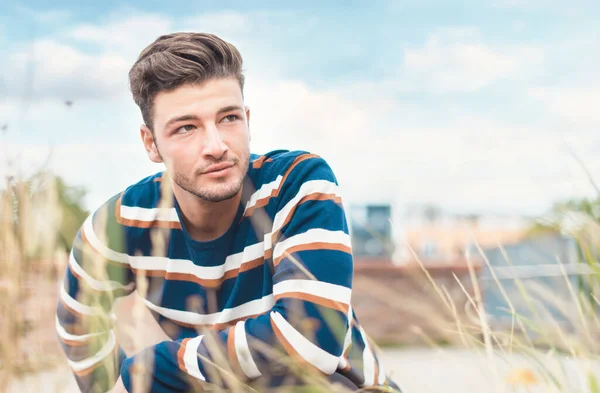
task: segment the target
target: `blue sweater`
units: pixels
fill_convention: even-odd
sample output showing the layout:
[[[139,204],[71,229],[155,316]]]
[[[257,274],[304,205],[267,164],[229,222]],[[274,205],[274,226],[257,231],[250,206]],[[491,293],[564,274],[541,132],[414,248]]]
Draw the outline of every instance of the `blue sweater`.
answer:
[[[191,238],[185,229],[176,200],[166,206],[161,200],[162,172],[146,178],[110,199],[86,220],[75,239],[57,305],[57,328],[58,336],[81,390],[85,392],[108,390],[119,373],[128,391],[133,392],[133,371],[140,362],[151,372],[149,393],[187,392],[204,383],[230,387],[227,377],[232,375],[244,382],[268,377],[270,386],[277,386],[274,366],[290,368],[295,364],[327,377],[339,373],[359,386],[395,385],[383,370],[380,358],[353,311],[351,303],[353,272],[353,260],[348,226],[335,176],[325,160],[312,154],[279,150],[261,156],[252,155],[237,216],[227,232],[213,241],[199,242]],[[127,358],[118,343],[109,313],[115,299],[134,292],[141,276],[146,281],[148,289],[143,301],[160,325],[170,324],[169,333],[172,341],[164,341]]]

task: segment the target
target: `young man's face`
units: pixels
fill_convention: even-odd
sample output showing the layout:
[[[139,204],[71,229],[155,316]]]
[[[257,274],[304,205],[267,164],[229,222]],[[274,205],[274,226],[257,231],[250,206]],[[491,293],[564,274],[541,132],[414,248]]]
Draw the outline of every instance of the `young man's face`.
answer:
[[[241,90],[237,80],[233,78],[211,80],[198,84],[181,86],[175,90],[157,94],[154,100],[154,114],[153,118],[154,136],[144,125],[141,131],[144,144],[152,161],[164,163],[176,186],[206,201],[217,202],[232,198],[240,191],[249,163],[249,109],[244,106]]]

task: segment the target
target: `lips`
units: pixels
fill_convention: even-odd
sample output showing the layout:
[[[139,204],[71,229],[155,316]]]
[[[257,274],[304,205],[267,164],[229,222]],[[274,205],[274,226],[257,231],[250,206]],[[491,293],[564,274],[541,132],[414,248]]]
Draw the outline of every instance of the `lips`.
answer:
[[[235,165],[232,163],[221,163],[219,164],[215,164],[210,166],[204,170],[203,174],[213,173],[214,172],[218,172],[232,167]]]

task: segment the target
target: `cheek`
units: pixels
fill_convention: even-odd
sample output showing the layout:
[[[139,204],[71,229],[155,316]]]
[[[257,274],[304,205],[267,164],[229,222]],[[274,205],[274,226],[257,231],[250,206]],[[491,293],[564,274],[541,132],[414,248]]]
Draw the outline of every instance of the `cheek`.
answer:
[[[229,148],[233,150],[238,154],[245,154],[249,149],[249,138],[247,132],[241,132],[237,134],[232,138],[228,141],[227,141]]]
[[[163,157],[169,164],[172,168],[181,171],[185,171],[188,169],[192,168],[197,160],[198,156],[197,150],[192,149],[193,144],[182,144],[180,145],[176,145],[170,146],[166,153],[167,157]]]

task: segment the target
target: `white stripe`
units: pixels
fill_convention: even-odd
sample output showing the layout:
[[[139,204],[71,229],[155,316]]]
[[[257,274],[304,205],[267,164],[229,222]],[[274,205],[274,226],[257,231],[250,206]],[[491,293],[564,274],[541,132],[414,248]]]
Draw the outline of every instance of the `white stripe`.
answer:
[[[104,314],[98,308],[85,305],[79,302],[69,295],[64,288],[64,285],[60,284],[60,294],[61,298],[69,308],[70,308],[81,314],[92,316],[100,316]]]
[[[386,372],[383,365],[382,360],[383,359],[379,358],[379,372],[378,383],[379,385],[383,385],[385,382],[387,378]]]
[[[352,342],[352,327],[351,323],[352,323],[353,314],[352,307],[349,307],[347,324],[348,323],[346,334],[344,340],[343,348],[342,350],[342,354],[340,357],[339,367],[343,369],[344,368],[346,367],[348,363],[344,357],[344,354],[349,347],[351,346]]]
[[[118,282],[109,280],[105,281],[96,280],[92,277],[79,265],[72,252],[71,253],[69,259],[69,264],[75,273],[79,276],[91,287],[96,290],[101,291],[113,291],[117,289],[123,289],[127,291],[131,291],[135,287],[135,283],[131,283],[126,286],[123,285]]]
[[[69,333],[64,329],[60,323],[58,317],[55,318],[56,325],[56,329],[58,334],[62,339],[70,341],[83,342],[87,341],[90,338],[100,336],[105,334],[105,332],[80,335],[73,335]]]
[[[280,185],[283,178],[280,174],[275,180],[269,183],[264,184],[256,191],[252,194],[247,203],[245,208],[245,212],[251,208],[255,206],[258,200],[263,199],[271,195],[272,191],[276,190]]]
[[[179,322],[196,325],[207,325],[228,323],[237,319],[259,314],[267,313],[274,305],[273,295],[269,294],[260,299],[257,299],[243,304],[236,307],[223,309],[222,311],[210,314],[200,314],[192,312],[160,307],[152,303],[146,299],[141,298],[147,306],[152,310],[166,317]]]
[[[245,321],[242,320],[236,323],[235,328],[235,350],[240,366],[242,370],[248,378],[257,378],[262,375],[258,369],[253,359],[248,345],[245,327]]]
[[[106,247],[96,236],[93,229],[91,218],[84,223],[84,233],[91,245],[104,257],[113,261],[129,265],[133,268],[139,270],[143,270],[164,271],[165,273],[180,274],[189,274],[203,279],[212,280],[220,280],[227,272],[239,269],[243,264],[260,258],[264,256],[264,246],[262,242],[247,246],[242,252],[230,255],[226,259],[224,264],[216,266],[199,266],[194,264],[191,260],[183,259],[171,259],[166,257],[152,256],[132,256],[114,251]]]
[[[283,336],[301,357],[309,363],[328,375],[333,374],[336,370],[339,363],[339,358],[331,354],[314,344],[295,329],[289,322],[284,319],[282,315],[274,311],[271,314],[271,318]]]
[[[129,256],[126,254],[117,252],[106,247],[100,239],[98,239],[95,233],[93,226],[93,215],[90,215],[86,220],[83,225],[83,232],[88,241],[94,249],[106,258],[112,261],[117,262],[124,264],[128,263]]]
[[[263,257],[264,253],[262,242],[246,247],[243,252],[233,254],[227,257],[224,264],[215,266],[199,266],[194,264],[191,260],[183,259],[172,259],[164,257],[154,256],[129,256],[130,266],[135,269],[144,270],[162,271],[173,274],[190,274],[202,279],[218,280],[222,278],[227,272],[239,269],[243,264]]]
[[[277,232],[281,228],[292,209],[300,202],[300,200],[308,195],[315,193],[334,194],[339,197],[339,188],[335,183],[324,180],[313,180],[303,183],[298,192],[275,216],[273,222],[273,232]]]
[[[186,344],[186,346],[183,359],[187,372],[192,376],[205,382],[205,378],[202,374],[199,369],[198,359],[198,348],[202,340],[203,336],[201,335],[189,340]]]
[[[276,296],[282,294],[293,292],[298,292],[317,296],[334,301],[346,304],[350,303],[352,294],[351,289],[343,286],[316,280],[290,279],[278,283],[273,286],[273,295]]]
[[[112,353],[116,345],[116,340],[114,332],[110,331],[108,340],[105,344],[96,354],[89,358],[78,361],[72,361],[67,359],[69,365],[74,371],[79,372],[87,369],[93,366],[103,360],[104,358]]]
[[[363,353],[363,363],[364,381],[364,386],[372,386],[375,384],[374,377],[376,364],[375,359],[370,349],[370,346],[367,339],[367,336],[362,326],[359,329],[363,341],[365,346]]]
[[[339,244],[351,248],[350,236],[343,231],[331,231],[319,228],[314,228],[300,234],[295,235],[284,240],[275,245],[273,256],[274,260],[279,257],[288,249],[296,246],[318,242],[322,243]]]
[[[146,208],[120,205],[120,214],[123,219],[151,222],[156,221],[179,222],[179,218],[175,208]]]

